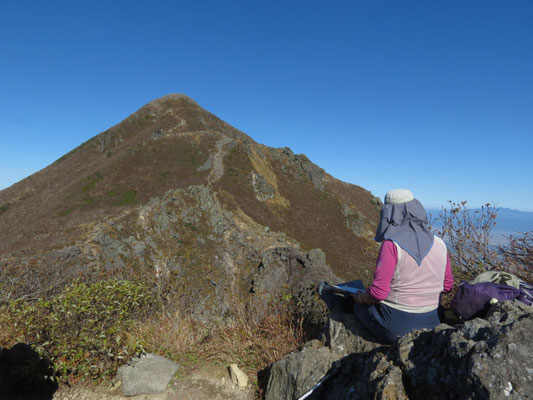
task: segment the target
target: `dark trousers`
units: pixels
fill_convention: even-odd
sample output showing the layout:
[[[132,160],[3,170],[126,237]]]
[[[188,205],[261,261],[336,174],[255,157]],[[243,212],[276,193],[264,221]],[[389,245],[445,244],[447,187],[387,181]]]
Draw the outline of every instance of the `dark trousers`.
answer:
[[[413,330],[422,329],[433,329],[440,323],[437,310],[424,313],[411,313],[395,309],[381,303],[373,304],[359,304],[355,303],[353,309],[357,317],[366,328],[375,335],[378,341],[384,343],[391,343],[395,341],[400,337]]]

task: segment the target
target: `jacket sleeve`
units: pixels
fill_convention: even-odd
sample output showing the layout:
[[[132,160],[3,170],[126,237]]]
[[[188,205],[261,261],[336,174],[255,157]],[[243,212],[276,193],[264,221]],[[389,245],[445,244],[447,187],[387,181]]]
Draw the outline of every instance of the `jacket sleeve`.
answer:
[[[373,281],[369,287],[368,292],[374,298],[379,301],[386,299],[391,289],[390,285],[398,262],[398,258],[396,245],[391,240],[387,240],[382,243],[376,264],[376,268]]]
[[[447,261],[445,271],[444,281],[443,288],[444,292],[448,292],[452,290],[454,281],[449,255],[447,253]]]

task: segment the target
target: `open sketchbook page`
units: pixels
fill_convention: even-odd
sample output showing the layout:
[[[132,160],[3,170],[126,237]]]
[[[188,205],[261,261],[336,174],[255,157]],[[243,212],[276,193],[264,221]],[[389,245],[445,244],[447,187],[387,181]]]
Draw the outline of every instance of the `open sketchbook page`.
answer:
[[[361,289],[353,287],[337,285],[331,285],[340,291],[351,293],[364,292],[364,289]]]
[[[364,285],[360,279],[352,281],[335,285],[330,285],[325,282],[322,282],[319,287],[319,293],[326,292],[333,292],[343,294],[351,294],[365,291]]]

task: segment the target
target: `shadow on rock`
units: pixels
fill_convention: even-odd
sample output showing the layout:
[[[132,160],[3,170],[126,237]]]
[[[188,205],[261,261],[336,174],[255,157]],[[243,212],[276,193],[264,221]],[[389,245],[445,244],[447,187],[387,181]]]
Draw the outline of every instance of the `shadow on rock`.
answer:
[[[53,366],[51,362],[43,358],[29,346],[23,343],[17,343],[9,349],[5,348],[0,348],[0,391],[2,399],[11,400],[33,399],[38,400],[45,400],[52,399],[54,394],[58,387],[57,383],[53,377]]]

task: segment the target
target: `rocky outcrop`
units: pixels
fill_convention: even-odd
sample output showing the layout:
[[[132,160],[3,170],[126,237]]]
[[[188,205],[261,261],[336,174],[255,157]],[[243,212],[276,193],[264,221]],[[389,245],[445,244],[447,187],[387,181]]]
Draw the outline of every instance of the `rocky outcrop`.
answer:
[[[278,159],[282,157],[286,159],[286,165],[295,169],[296,174],[295,175],[297,179],[309,179],[318,190],[323,191],[325,190],[325,182],[327,178],[324,170],[311,162],[304,154],[294,154],[290,148],[285,147],[280,149],[275,149],[273,156]]]
[[[300,314],[304,319],[306,331],[312,336],[314,332],[321,331],[327,321],[328,312],[325,304],[320,299],[316,291],[317,284],[321,281],[337,282],[341,280],[334,274],[326,263],[325,255],[321,249],[314,249],[306,254],[293,247],[275,247],[267,250],[261,254],[259,266],[252,278],[250,291],[255,295],[265,300],[270,299],[294,299]]]
[[[340,281],[327,264],[324,252],[319,249],[303,252],[298,243],[281,232],[276,232],[254,222],[241,213],[225,210],[219,199],[219,194],[206,185],[195,185],[185,189],[168,190],[161,198],[153,198],[145,205],[86,226],[85,231],[76,244],[41,255],[17,259],[18,275],[9,281],[13,286],[12,294],[15,298],[28,292],[41,297],[49,287],[61,287],[63,283],[80,276],[89,282],[104,274],[153,282],[166,300],[174,302],[198,320],[205,322],[228,315],[234,295],[256,297],[259,302],[295,299],[307,324],[317,331],[323,327],[327,319],[327,311],[314,290],[320,280]],[[49,268],[29,267],[38,264]]]
[[[251,173],[251,179],[253,188],[256,194],[256,198],[261,201],[269,200],[274,198],[275,192],[273,186],[269,183],[267,181],[263,176],[257,173]]]
[[[517,301],[506,301],[492,306],[485,319],[477,318],[454,328],[442,324],[433,332],[413,332],[401,339],[395,347],[396,360],[404,372],[409,391],[417,395],[413,398],[426,398],[437,393],[447,392],[450,398],[463,398],[520,399],[533,397],[533,320],[532,308]]]
[[[385,346],[372,342],[368,332],[360,326],[347,305],[337,299],[330,299],[331,315],[323,347],[305,348],[271,365],[265,399],[297,399],[312,388],[325,374],[332,373],[331,377],[321,384],[308,399],[525,399],[533,397],[533,310],[519,302],[504,302],[492,305],[484,319],[479,318],[454,326],[442,324],[432,331],[414,331],[404,336],[391,346]]]

